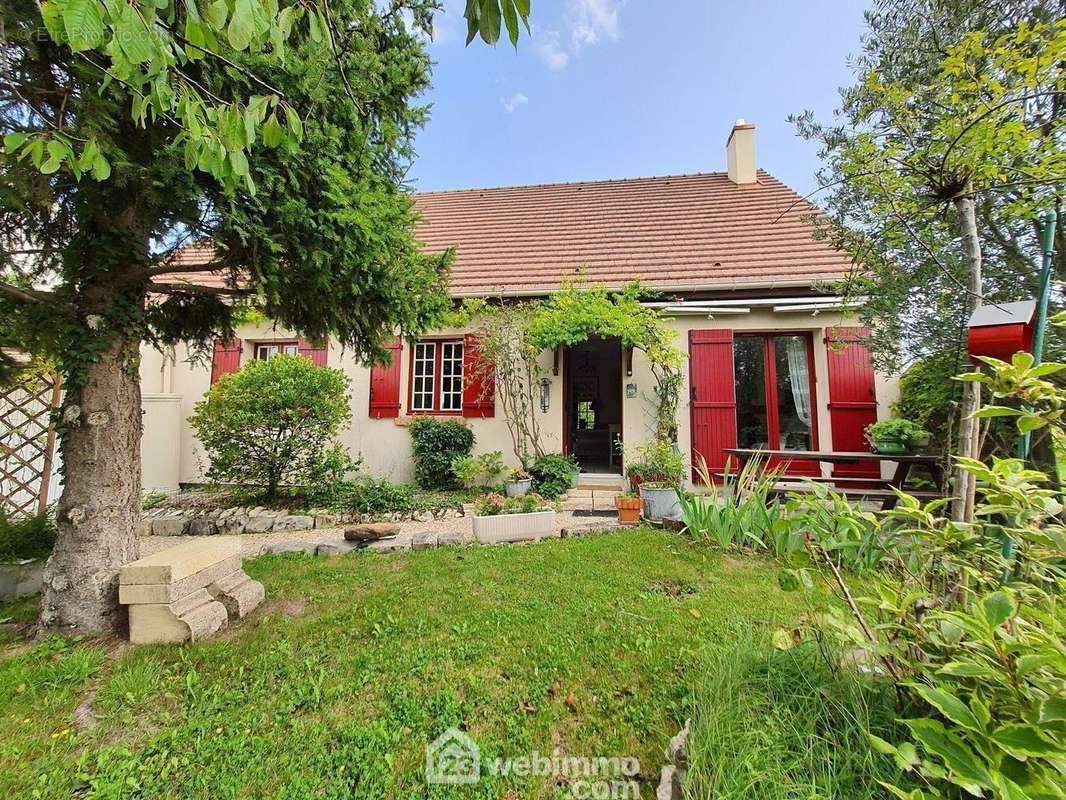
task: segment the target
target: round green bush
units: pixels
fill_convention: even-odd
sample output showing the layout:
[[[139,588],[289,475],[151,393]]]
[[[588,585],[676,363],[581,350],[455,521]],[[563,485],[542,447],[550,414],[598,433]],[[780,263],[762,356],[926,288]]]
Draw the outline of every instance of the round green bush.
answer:
[[[430,490],[448,490],[460,487],[452,466],[456,460],[470,455],[476,440],[472,430],[459,421],[427,418],[417,419],[410,428],[415,466],[415,479],[419,487]]]

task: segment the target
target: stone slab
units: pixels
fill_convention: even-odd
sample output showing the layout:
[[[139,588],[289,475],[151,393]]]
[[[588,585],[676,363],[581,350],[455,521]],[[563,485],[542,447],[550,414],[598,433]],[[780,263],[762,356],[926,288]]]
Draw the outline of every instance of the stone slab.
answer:
[[[279,531],[310,530],[314,525],[314,517],[305,515],[287,515],[277,517],[274,522],[273,531]]]
[[[269,532],[274,528],[275,518],[261,514],[252,514],[243,529],[247,533],[264,533]]]
[[[244,571],[239,569],[219,581],[208,586],[206,591],[216,600],[224,606],[230,619],[243,618],[261,603],[265,597],[265,589],[261,583],[250,578]]]
[[[282,542],[266,544],[261,548],[260,555],[273,555],[297,553],[303,553],[311,555],[315,555],[318,543],[313,541],[293,541],[291,542]]]
[[[123,566],[120,571],[120,584],[164,584],[176,582],[195,574],[217,563],[240,553],[239,539],[234,536],[225,536],[206,541],[200,540],[187,542],[140,559]]]
[[[344,555],[360,548],[355,543],[343,541],[319,542],[315,551],[317,556],[335,557]]]
[[[346,527],[344,531],[344,538],[349,541],[373,541],[397,535],[401,529],[400,524],[390,523],[365,523]]]
[[[411,550],[435,549],[438,545],[438,536],[436,533],[426,530],[413,533],[411,537]]]
[[[197,589],[201,589],[241,568],[241,556],[234,555],[186,578],[169,584],[122,584],[119,588],[119,602],[123,604],[167,604],[186,596]]]
[[[227,620],[227,612],[222,604],[212,599],[207,590],[199,590],[182,601],[172,604],[147,604],[129,606],[130,642],[138,644],[180,643],[188,641],[198,641],[220,630]]]

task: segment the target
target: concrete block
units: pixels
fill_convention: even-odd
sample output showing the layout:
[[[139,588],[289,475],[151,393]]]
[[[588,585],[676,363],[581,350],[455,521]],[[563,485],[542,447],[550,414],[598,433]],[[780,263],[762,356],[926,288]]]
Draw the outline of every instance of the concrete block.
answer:
[[[190,541],[137,560],[122,567],[120,571],[120,584],[165,584],[177,582],[210,567],[219,562],[240,554],[240,543],[236,536],[217,537],[210,541]]]
[[[412,534],[411,541],[411,550],[435,549],[438,545],[438,535],[430,531],[419,531]]]
[[[317,549],[318,543],[313,541],[297,541],[293,542],[285,542],[273,543],[264,545],[260,551],[260,555],[275,555],[297,553],[302,553],[311,555],[315,555]]]
[[[227,613],[224,606],[213,599],[206,589],[201,589],[172,604],[142,604],[129,606],[130,641],[136,644],[178,643],[200,640],[220,630],[227,620]]]
[[[261,583],[250,578],[244,571],[239,569],[219,581],[208,586],[207,590],[212,597],[224,606],[230,619],[243,618],[261,603],[265,596],[265,589]]]
[[[241,557],[236,554],[207,568],[176,582],[167,584],[119,584],[119,603],[124,604],[167,604],[183,598],[198,589],[202,589],[241,568]]]
[[[317,556],[335,557],[347,554],[354,550],[359,549],[358,546],[350,542],[342,541],[334,542],[321,542],[317,545],[316,552]]]

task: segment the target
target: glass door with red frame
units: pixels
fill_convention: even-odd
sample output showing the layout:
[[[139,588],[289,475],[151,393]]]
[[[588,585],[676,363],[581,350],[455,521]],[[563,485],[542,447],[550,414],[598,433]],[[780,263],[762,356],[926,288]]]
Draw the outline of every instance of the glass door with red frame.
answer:
[[[817,449],[817,427],[814,398],[814,373],[812,337],[807,333],[771,333],[745,334],[737,333],[734,339],[734,364],[737,410],[737,443],[738,448],[805,451]],[[783,465],[790,475],[819,475],[818,464],[811,461],[775,458],[770,460],[771,466]]]

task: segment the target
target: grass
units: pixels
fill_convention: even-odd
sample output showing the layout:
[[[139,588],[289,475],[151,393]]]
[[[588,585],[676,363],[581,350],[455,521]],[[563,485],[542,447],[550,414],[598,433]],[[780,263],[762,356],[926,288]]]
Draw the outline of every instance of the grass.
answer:
[[[878,779],[905,785],[892,759],[872,749],[866,733],[872,732],[890,741],[901,741],[909,737],[894,721],[891,685],[858,678],[852,670],[830,670],[811,644],[780,652],[768,647],[764,637],[757,633],[743,637],[736,647],[721,651],[705,678],[697,686],[692,736],[692,766],[685,796],[690,800],[807,800],[811,798],[858,800],[887,796]]]
[[[53,547],[56,535],[55,523],[48,514],[44,513],[31,516],[12,518],[0,511],[0,562],[48,557]]]
[[[444,549],[391,555],[358,554],[330,560],[299,556],[264,557],[245,565],[267,587],[268,608],[219,639],[184,647],[142,647],[111,654],[99,643],[52,641],[33,647],[0,646],[0,797],[214,798],[547,798],[564,796],[563,789],[540,778],[488,778],[468,787],[427,786],[423,774],[425,745],[450,726],[466,728],[489,757],[561,751],[573,756],[636,757],[641,763],[642,796],[652,796],[667,742],[691,710],[691,685],[752,630],[765,632],[800,615],[799,596],[780,592],[773,563],[722,556],[669,533],[641,529],[603,536],[553,541],[525,547]],[[75,724],[75,710],[90,707],[96,719],[92,728]]]

